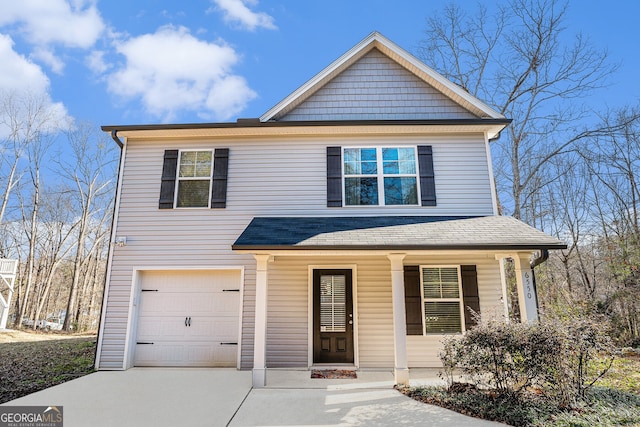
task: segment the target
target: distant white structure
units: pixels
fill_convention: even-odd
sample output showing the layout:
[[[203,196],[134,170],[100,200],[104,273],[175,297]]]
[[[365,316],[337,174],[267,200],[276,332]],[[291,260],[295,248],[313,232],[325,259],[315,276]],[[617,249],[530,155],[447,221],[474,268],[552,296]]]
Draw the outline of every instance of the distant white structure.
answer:
[[[0,329],[6,328],[10,305],[14,290],[14,285],[18,262],[17,260],[4,259],[0,259]]]

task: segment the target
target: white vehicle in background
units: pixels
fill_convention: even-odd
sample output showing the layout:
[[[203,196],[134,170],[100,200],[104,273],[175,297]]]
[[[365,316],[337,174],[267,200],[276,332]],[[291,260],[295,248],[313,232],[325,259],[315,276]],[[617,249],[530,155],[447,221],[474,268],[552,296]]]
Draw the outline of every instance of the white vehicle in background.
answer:
[[[48,330],[62,330],[63,324],[63,320],[58,318],[48,318],[45,320],[39,320],[36,327],[41,329]]]

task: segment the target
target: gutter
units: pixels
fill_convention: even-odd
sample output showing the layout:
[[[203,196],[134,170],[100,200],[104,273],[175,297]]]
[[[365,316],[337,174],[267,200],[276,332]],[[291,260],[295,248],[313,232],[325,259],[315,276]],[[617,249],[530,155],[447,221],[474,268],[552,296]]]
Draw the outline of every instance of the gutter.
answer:
[[[116,128],[112,129],[111,130],[110,134],[112,138],[120,148],[121,149],[123,148],[124,144],[122,140],[117,136],[118,129],[114,129]]]
[[[400,120],[338,120],[306,121],[274,121],[262,122],[258,119],[239,119],[235,122],[209,123],[156,124],[128,125],[109,125],[101,126],[101,129],[106,132],[111,132],[113,140],[115,131],[132,131],[198,129],[214,129],[260,127],[266,128],[277,127],[331,126],[400,125],[447,125],[451,126],[464,125],[507,125],[511,123],[512,119],[448,119]],[[498,137],[490,139],[493,140]]]

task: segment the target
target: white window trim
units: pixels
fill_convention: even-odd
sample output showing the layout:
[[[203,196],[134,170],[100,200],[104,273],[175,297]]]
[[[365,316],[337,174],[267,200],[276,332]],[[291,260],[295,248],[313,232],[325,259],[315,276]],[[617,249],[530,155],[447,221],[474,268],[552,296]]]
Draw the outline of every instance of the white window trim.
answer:
[[[213,149],[185,149],[179,151],[178,161],[176,169],[176,177],[174,193],[174,209],[209,209],[211,206],[211,191],[213,183],[213,178],[214,158],[215,154]],[[178,207],[179,187],[180,181],[199,180],[204,181],[207,177],[180,177],[180,170],[182,155],[187,152],[207,152],[207,151],[211,153],[211,164],[210,173],[208,178],[209,182],[209,188],[207,200],[207,206],[200,206]]]
[[[376,146],[350,146],[342,147],[341,157],[342,197],[342,206],[349,208],[368,208],[384,206],[397,207],[412,207],[421,206],[421,200],[420,175],[418,158],[417,145],[385,145]],[[365,178],[376,177],[378,181],[378,204],[374,205],[348,205],[346,202],[346,186],[345,159],[345,149],[376,149],[376,156],[377,172],[375,175],[369,174],[352,174],[347,177],[352,178]],[[386,205],[384,194],[384,177],[409,177],[416,178],[417,204]],[[384,174],[382,150],[386,148],[411,148],[414,150],[415,174]]]
[[[462,284],[461,265],[449,265],[420,265],[419,271],[421,302],[421,311],[423,331],[423,336],[445,336],[463,333],[466,331],[465,326],[464,300]],[[459,304],[461,328],[461,332],[458,332],[445,334],[427,333],[426,331],[425,302],[458,302]],[[458,277],[459,298],[424,298],[423,269],[426,268],[456,268]]]

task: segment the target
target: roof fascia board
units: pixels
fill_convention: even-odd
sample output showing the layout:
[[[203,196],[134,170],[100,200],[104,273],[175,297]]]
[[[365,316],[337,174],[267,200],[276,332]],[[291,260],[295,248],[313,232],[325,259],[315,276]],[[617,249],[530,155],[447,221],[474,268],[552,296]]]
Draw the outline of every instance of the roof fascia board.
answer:
[[[119,136],[133,138],[177,138],[200,137],[262,137],[288,135],[308,135],[321,136],[337,134],[352,135],[356,134],[379,135],[392,134],[396,135],[411,134],[441,133],[445,134],[453,132],[460,133],[485,133],[490,137],[496,135],[511,122],[507,119],[453,119],[451,120],[408,120],[388,121],[382,120],[368,121],[304,121],[265,122],[257,126],[246,126],[236,123],[204,123],[181,125],[164,124],[148,125],[116,125],[102,126],[101,129],[106,132],[117,131]]]

